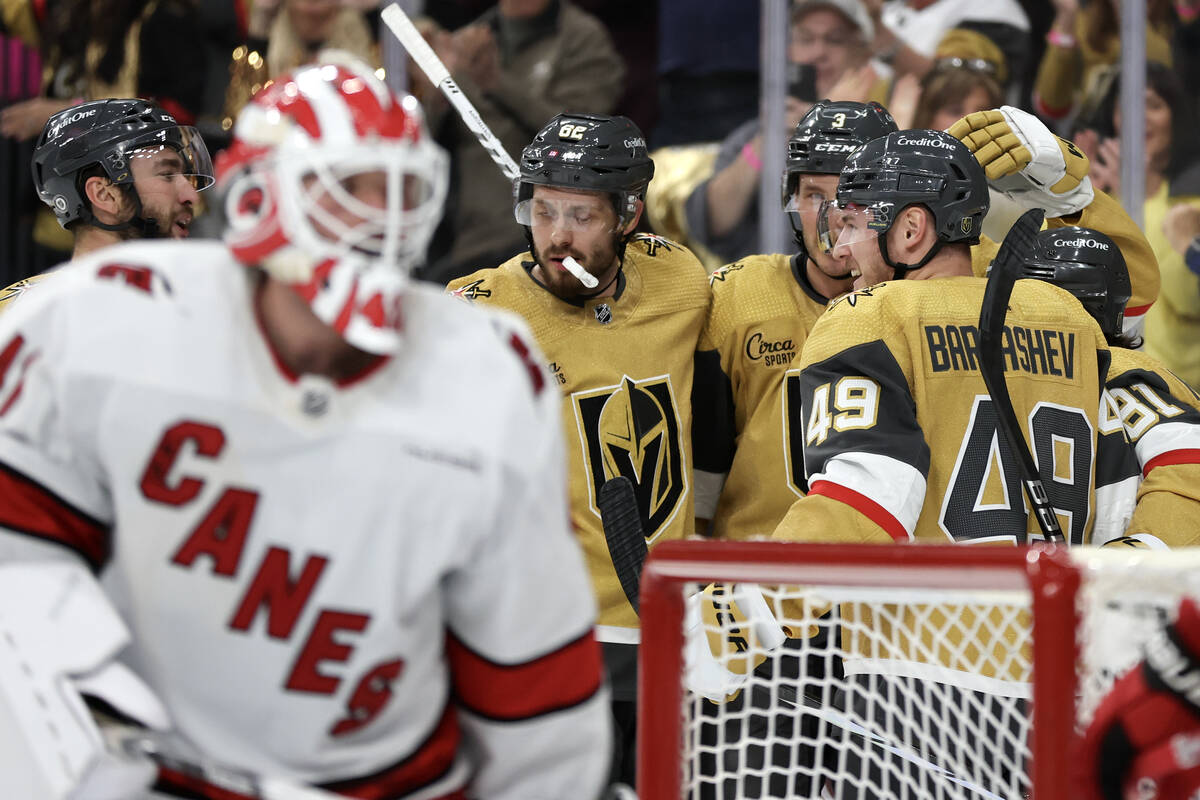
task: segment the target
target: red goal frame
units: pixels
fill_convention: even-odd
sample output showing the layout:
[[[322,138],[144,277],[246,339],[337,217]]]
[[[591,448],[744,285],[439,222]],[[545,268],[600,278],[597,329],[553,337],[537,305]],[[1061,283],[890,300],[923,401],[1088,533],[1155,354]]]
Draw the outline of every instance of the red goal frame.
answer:
[[[1077,599],[1082,577],[1063,547],[983,547],[960,545],[850,545],[686,540],[664,542],[652,549],[642,572],[640,596],[642,633],[639,658],[637,791],[640,800],[680,800],[682,774],[683,630],[685,583],[738,582],[825,585],[869,580],[872,586],[994,590],[1029,589],[1032,599],[1033,636],[1032,741],[1031,781],[1035,798],[1070,797],[1070,756],[1074,744],[1078,615]]]

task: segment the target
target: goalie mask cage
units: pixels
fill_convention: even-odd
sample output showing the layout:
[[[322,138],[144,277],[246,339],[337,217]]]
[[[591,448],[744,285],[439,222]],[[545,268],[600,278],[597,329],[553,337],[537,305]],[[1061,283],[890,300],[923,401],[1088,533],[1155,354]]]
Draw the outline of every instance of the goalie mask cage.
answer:
[[[813,798],[901,800],[1067,798],[1078,795],[1078,777],[1071,772],[1076,737],[1114,678],[1141,659],[1140,643],[1172,616],[1183,593],[1200,594],[1200,557],[1191,553],[1108,548],[835,545],[692,541],[663,543],[652,551],[641,578],[642,634],[639,698],[639,797],[643,800],[741,800],[745,798]],[[712,583],[756,583],[790,638],[768,654],[728,616],[710,614],[702,629],[720,651],[718,661],[735,673],[747,657],[729,641],[749,638],[749,652],[763,660],[736,693],[714,702],[685,688],[687,628],[700,625],[700,602],[686,599]]]

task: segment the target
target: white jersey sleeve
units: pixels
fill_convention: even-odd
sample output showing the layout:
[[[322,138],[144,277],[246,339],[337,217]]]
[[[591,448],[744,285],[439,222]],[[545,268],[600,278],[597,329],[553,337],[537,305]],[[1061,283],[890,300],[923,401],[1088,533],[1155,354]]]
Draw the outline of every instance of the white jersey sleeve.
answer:
[[[61,545],[81,556],[95,571],[101,568],[109,556],[112,507],[101,467],[95,453],[95,419],[104,399],[81,385],[69,385],[68,367],[71,357],[67,351],[73,291],[89,277],[80,271],[68,269],[57,272],[39,286],[39,290],[0,318],[0,491],[5,499],[0,505],[0,528]]]
[[[451,577],[446,588],[449,660],[465,733],[473,739],[482,762],[471,784],[471,795],[495,800],[564,797],[596,798],[603,787],[609,767],[609,713],[598,645],[593,637],[594,603],[582,557],[569,525],[564,447],[559,416],[560,399],[542,365],[545,361],[523,323],[507,316],[498,318],[496,331],[512,350],[518,367],[528,373],[528,396],[494,399],[511,405],[505,432],[507,451],[513,454],[500,477],[504,505],[462,570]]]

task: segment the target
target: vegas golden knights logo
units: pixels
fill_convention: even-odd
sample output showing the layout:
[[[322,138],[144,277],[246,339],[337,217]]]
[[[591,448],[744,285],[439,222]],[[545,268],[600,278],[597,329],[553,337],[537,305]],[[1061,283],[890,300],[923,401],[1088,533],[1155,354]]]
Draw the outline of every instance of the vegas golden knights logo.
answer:
[[[596,501],[601,485],[609,478],[625,476],[633,483],[647,541],[653,540],[671,521],[682,507],[686,489],[679,420],[668,375],[639,381],[625,377],[618,386],[578,393],[572,396],[591,484],[590,499],[593,512],[600,516]]]

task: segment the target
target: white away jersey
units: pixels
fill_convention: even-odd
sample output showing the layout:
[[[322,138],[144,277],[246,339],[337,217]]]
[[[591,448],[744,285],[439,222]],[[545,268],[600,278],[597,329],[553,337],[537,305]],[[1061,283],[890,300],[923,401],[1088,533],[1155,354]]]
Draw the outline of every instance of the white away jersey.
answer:
[[[467,306],[417,285],[403,298],[404,345],[396,355],[344,384],[289,374],[270,347],[256,318],[253,274],[233,262],[219,243],[162,243],[116,246],[64,268],[0,319],[0,526],[68,546],[91,564],[132,630],[134,642],[122,657],[161,696],[179,729],[215,761],[371,798],[463,797],[514,798],[595,796],[608,769],[607,703],[592,627],[595,609],[579,550],[570,531],[557,395],[525,326],[514,318]]]

